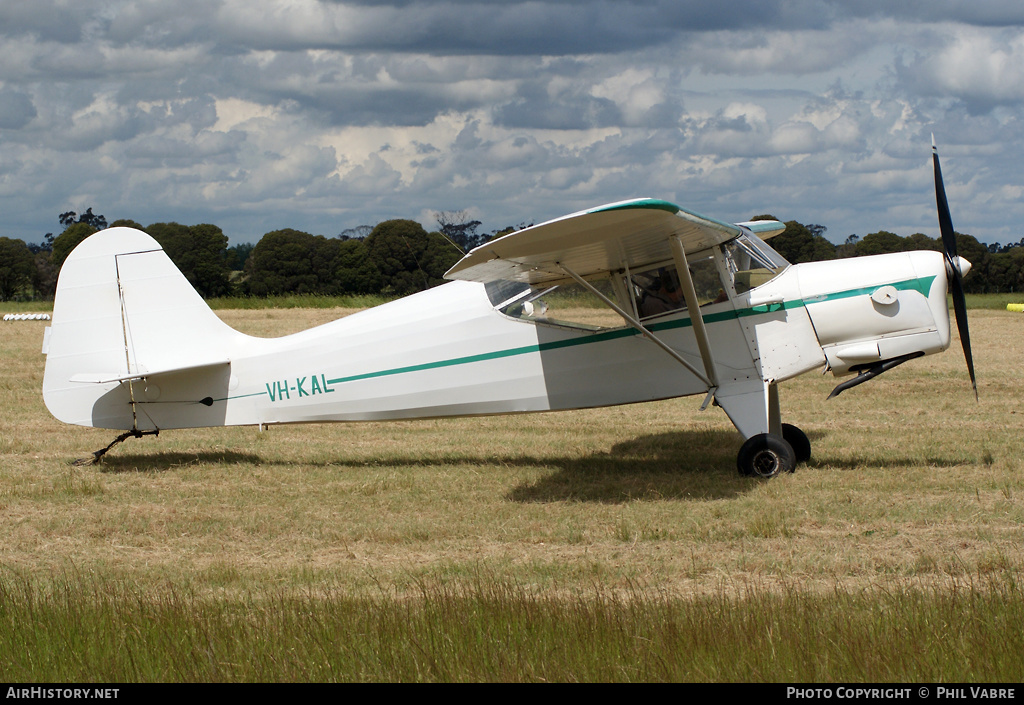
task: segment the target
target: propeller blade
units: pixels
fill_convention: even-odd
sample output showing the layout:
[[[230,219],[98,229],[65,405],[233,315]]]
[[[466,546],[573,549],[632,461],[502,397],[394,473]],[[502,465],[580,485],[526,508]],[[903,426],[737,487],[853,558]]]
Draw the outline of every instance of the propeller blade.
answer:
[[[938,154],[933,135],[932,140],[932,151],[939,226],[944,249],[944,253],[948,264],[959,272],[958,264],[955,260],[957,255],[955,234],[952,223],[940,168]]]
[[[977,401],[978,394],[970,342],[965,299],[962,282],[962,274],[956,250],[956,240],[943,183],[937,150],[933,134],[932,139],[933,161],[938,218],[949,279],[949,289],[953,300],[955,317],[973,390]]]

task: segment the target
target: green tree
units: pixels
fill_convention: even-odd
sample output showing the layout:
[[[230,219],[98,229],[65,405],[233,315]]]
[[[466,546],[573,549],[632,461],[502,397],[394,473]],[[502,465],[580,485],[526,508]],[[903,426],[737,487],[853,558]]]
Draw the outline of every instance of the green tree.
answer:
[[[244,270],[245,264],[248,258],[255,246],[251,243],[241,243],[227,248],[227,258],[226,263],[229,270],[234,271],[239,271]]]
[[[380,292],[382,285],[381,274],[369,259],[365,241],[361,239],[338,240],[338,248],[333,264],[333,278],[339,294],[367,294]]]
[[[896,234],[888,231],[878,231],[880,232],[870,233],[858,241],[855,247],[855,256],[866,256],[878,254],[885,254],[905,251],[905,243],[903,238]]]
[[[183,242],[187,241],[189,227],[185,225],[175,222],[166,222],[162,223],[153,223],[142,229],[159,242],[166,252],[168,248],[163,244],[166,242],[176,249],[176,245],[179,241]]]
[[[327,295],[375,293],[381,288],[380,274],[368,259],[364,240],[329,238],[289,229],[267,233],[253,249],[246,263],[247,278],[244,289],[250,294],[260,296],[288,294],[323,294]]]
[[[461,253],[439,233],[428,233],[415,221],[398,219],[381,222],[365,240],[370,263],[381,273],[383,293],[398,295],[405,295],[426,289],[444,282],[443,274],[453,264],[461,258]]]
[[[836,250],[838,258],[847,258],[856,256],[856,246],[860,240],[860,235],[852,234],[845,239],[843,243],[837,246]]]
[[[854,256],[860,256],[924,250],[942,251],[943,247],[941,240],[935,239],[921,233],[917,233],[904,237],[888,231],[881,231],[867,235],[862,239],[853,241]],[[846,244],[851,244],[849,237]]]
[[[29,289],[32,285],[36,270],[33,255],[24,241],[0,236],[0,300],[5,301],[11,300],[19,293]]]
[[[60,214],[57,219],[64,227],[63,232],[55,238],[49,232],[40,251],[49,251],[49,257],[45,263],[41,259],[38,267],[39,273],[39,281],[44,296],[48,295],[46,292],[55,287],[58,274],[65,260],[74,248],[92,234],[107,227],[106,218],[102,215],[94,215],[91,207],[80,215],[73,211],[68,211]]]
[[[314,260],[316,245],[316,236],[290,228],[266,233],[254,247],[246,263],[246,290],[253,295],[262,296],[296,293],[317,293],[320,288]]]
[[[791,263],[797,263],[836,259],[836,247],[822,236],[826,229],[819,225],[804,225],[796,221],[787,221],[785,231],[771,238],[770,245]],[[754,219],[767,219],[760,216]]]
[[[994,284],[988,280],[989,264],[990,255],[987,247],[969,234],[955,233],[957,254],[971,262],[972,268],[963,281],[965,293],[989,293],[998,291]]]
[[[71,225],[53,240],[52,250],[50,256],[50,263],[59,270],[67,257],[75,247],[91,235],[97,232],[96,228],[86,223],[79,222]]]
[[[1024,292],[1024,247],[1014,247],[1006,250],[1003,255],[1010,258],[1012,264],[1007,267],[1008,271],[1006,282],[1007,286],[1006,291],[1011,292]]]
[[[334,238],[327,238],[321,235],[313,236],[310,255],[310,268],[316,279],[312,293],[334,295],[341,293],[335,274],[335,264],[342,240]]]
[[[59,222],[66,228],[77,223],[83,223],[91,226],[97,230],[101,230],[107,228],[107,223],[106,218],[102,215],[94,215],[90,206],[85,212],[80,215],[73,211],[64,212],[59,215]],[[76,214],[78,217],[76,221]]]
[[[466,210],[458,211],[443,211],[434,213],[435,219],[439,227],[439,231],[465,253],[485,242],[490,238],[486,235],[475,232],[482,223],[477,220],[469,220]]]
[[[1018,290],[1021,268],[1021,260],[1007,253],[990,253],[986,259],[985,271],[982,276],[986,283],[986,290],[991,293],[1010,293]],[[972,272],[968,276],[975,273],[972,263]]]
[[[448,270],[462,258],[463,254],[453,247],[448,239],[441,232],[429,232],[427,236],[426,246],[420,263],[428,275],[430,286],[435,286],[446,282],[443,277]]]
[[[943,248],[941,240],[927,236],[921,233],[915,233],[904,239],[904,251],[930,250],[942,252]]]
[[[484,236],[482,242],[487,242],[493,239],[496,239],[505,235],[525,229],[533,226],[535,224],[522,222],[520,224],[507,226],[492,231],[490,235]]]
[[[199,294],[205,298],[227,295],[231,291],[227,261],[227,248],[228,240],[219,227],[209,224],[187,226],[172,222],[152,224],[144,228],[159,244]]]
[[[34,284],[36,292],[36,296],[45,300],[50,300],[54,297],[59,269],[51,261],[49,251],[40,251],[33,254],[35,269]]]
[[[34,254],[45,253],[47,258],[52,249],[54,238],[53,233],[47,233],[41,243],[27,243],[29,250]]]
[[[109,225],[110,228],[119,227],[127,227],[142,231],[146,230],[141,224],[131,219],[119,219]]]

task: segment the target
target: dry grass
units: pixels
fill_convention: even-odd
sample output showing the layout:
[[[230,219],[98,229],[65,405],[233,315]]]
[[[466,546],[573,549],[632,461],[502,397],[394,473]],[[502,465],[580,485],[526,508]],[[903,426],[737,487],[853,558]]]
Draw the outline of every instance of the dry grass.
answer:
[[[813,591],[883,589],[899,584],[941,585],[1019,571],[1024,533],[1024,482],[1020,474],[1022,316],[996,311],[974,311],[971,320],[981,403],[973,402],[959,349],[910,363],[826,403],[834,379],[810,376],[783,385],[785,419],[804,428],[813,442],[814,459],[794,474],[765,482],[740,477],[734,468],[739,439],[721,410],[698,411],[695,399],[558,414],[370,424],[215,429],[170,432],[121,445],[97,468],[74,468],[68,462],[110,442],[112,432],[67,427],[49,417],[40,398],[43,362],[39,349],[44,323],[5,323],[0,340],[2,415],[0,422],[0,565],[31,580],[63,575],[96,576],[141,586],[184,585],[202,595],[239,594],[267,586],[299,591],[325,585],[355,596],[409,591],[485,573],[553,595],[648,589],[676,596],[740,594],[752,589]],[[252,335],[277,335],[335,319],[349,310],[221,310],[224,320]]]

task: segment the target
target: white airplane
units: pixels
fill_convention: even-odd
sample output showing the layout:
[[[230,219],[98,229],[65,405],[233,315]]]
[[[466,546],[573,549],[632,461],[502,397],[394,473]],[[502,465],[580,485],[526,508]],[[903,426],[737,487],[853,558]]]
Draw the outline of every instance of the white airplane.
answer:
[[[972,383],[974,379],[961,278],[971,265],[958,256],[933,144],[937,203],[945,253],[925,251],[791,265],[764,241],[786,227],[775,220],[729,224],[701,216],[664,201],[645,198],[604,205],[503,236],[472,250],[447,273],[450,283],[292,335],[270,340],[241,334],[219,320],[150,235],[128,228],[110,228],[90,236],[71,253],[60,272],[51,326],[46,330],[43,396],[50,413],[65,423],[126,431],[92,460],[124,438],[181,428],[426,418],[568,410],[697,395],[723,409],[744,439],[737,458],[740,473],[768,478],[810,459],[810,443],[802,430],[781,421],[778,387],[784,381],[822,366],[837,376],[860,373],[834,389],[833,396],[912,358],[945,350],[951,341],[946,291],[951,291]],[[586,321],[573,316],[572,284],[608,308],[606,319]]]

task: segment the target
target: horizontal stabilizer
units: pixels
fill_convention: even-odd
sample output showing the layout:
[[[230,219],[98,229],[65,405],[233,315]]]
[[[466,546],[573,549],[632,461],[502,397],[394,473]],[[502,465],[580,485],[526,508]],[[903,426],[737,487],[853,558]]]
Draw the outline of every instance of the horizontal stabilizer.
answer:
[[[71,376],[69,381],[77,383],[88,383],[101,384],[141,379],[148,379],[169,374],[205,370],[213,367],[229,365],[230,361],[226,359],[221,359],[205,363],[191,364],[153,370],[141,370],[137,372],[125,374],[113,372],[78,373]]]

